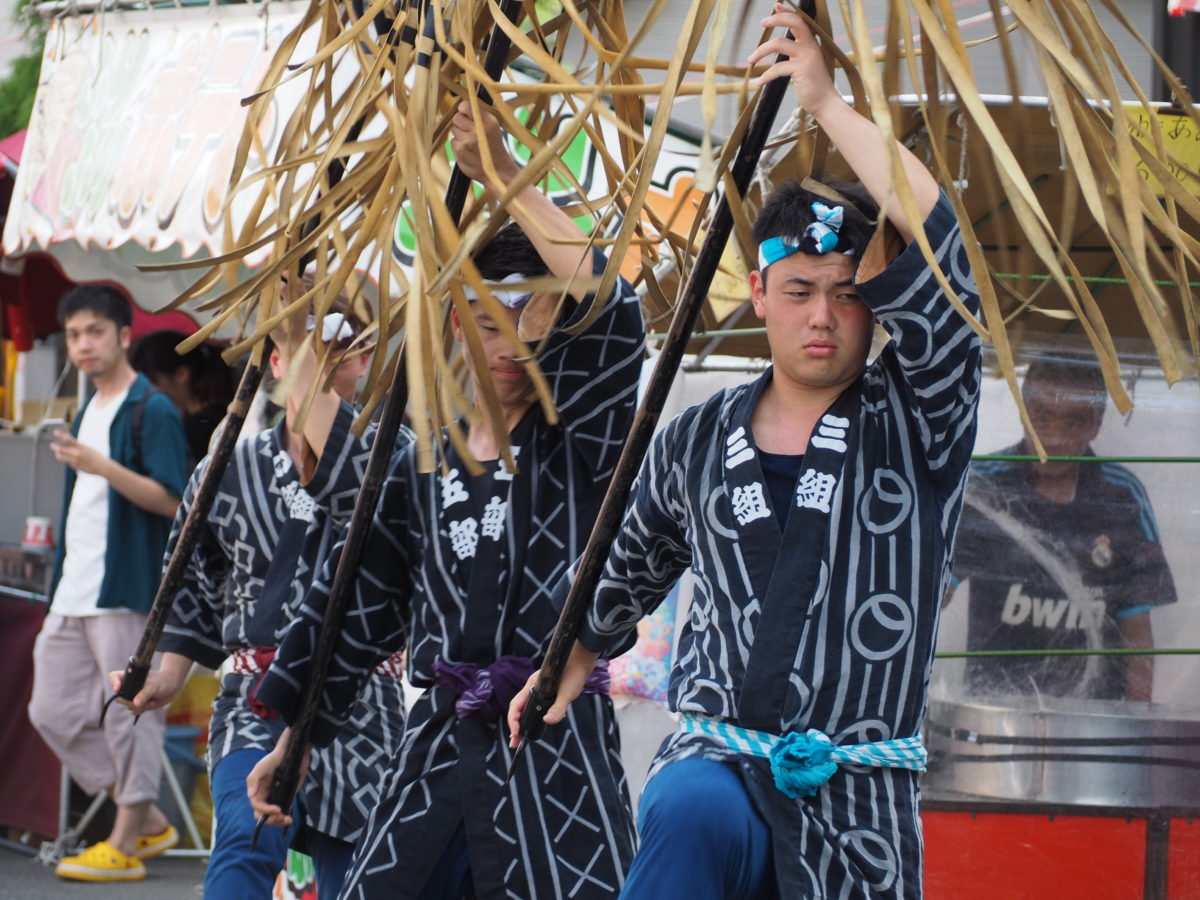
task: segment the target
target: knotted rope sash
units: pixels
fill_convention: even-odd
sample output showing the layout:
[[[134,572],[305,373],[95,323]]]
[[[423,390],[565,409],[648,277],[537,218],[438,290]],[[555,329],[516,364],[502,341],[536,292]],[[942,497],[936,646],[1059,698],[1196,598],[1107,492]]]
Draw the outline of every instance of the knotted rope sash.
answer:
[[[919,736],[861,744],[835,746],[827,735],[813,728],[804,733],[791,732],[781,736],[741,727],[712,717],[691,713],[682,713],[678,728],[681,732],[702,734],[716,739],[734,751],[769,759],[776,788],[786,795],[795,798],[811,796],[834,775],[839,765],[862,765],[906,769],[924,773],[927,754]]]
[[[511,701],[538,668],[532,659],[515,656],[501,656],[488,666],[483,667],[470,663],[451,664],[438,659],[433,663],[437,685],[454,691],[458,696],[455,706],[457,718],[475,717],[485,721],[503,720]],[[582,693],[587,694],[608,694],[610,690],[610,679],[607,660],[600,659],[586,681]]]

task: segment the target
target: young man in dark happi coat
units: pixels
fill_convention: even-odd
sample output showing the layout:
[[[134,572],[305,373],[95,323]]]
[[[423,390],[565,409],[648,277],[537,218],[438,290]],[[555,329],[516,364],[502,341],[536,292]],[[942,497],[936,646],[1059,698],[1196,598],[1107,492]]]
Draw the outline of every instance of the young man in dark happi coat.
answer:
[[[799,103],[814,117],[861,181],[834,199],[785,185],[768,198],[754,226],[760,261],[750,280],[754,310],[766,323],[773,365],[759,380],[724,392],[676,417],[655,439],[633,491],[630,506],[547,722],[556,722],[597,658],[618,655],[634,644],[638,620],[656,607],[682,572],[691,568],[696,586],[671,678],[670,703],[681,722],[657,753],[639,809],[640,847],[623,898],[911,898],[921,895],[921,852],[917,776],[924,757],[919,738],[939,611],[975,428],[980,374],[980,341],[943,293],[913,239],[913,226],[888,188],[888,153],[878,129],[838,96],[813,36],[799,16],[778,5],[764,25],[791,28],[796,40],[768,40],[751,59],[783,53],[764,78],[791,77]],[[940,269],[967,310],[977,310],[977,295],[953,212],[928,171],[896,144]],[[870,217],[876,203],[908,245],[889,265],[873,265]],[[874,319],[882,323],[893,339],[868,367]],[[514,699],[509,723],[516,733],[527,692]]]
[[[532,344],[558,411],[555,423],[532,398],[530,377],[507,336],[481,303],[471,303],[515,458],[515,474],[500,458],[500,441],[483,412],[467,430],[467,446],[485,472],[473,477],[452,445],[442,469],[421,474],[412,446],[394,458],[363,556],[313,734],[319,745],[340,727],[345,699],[377,658],[408,642],[410,680],[425,691],[410,710],[409,729],[386,777],[382,799],[357,852],[342,897],[361,898],[610,898],[619,890],[634,849],[632,822],[604,665],[589,673],[584,696],[556,737],[540,745],[506,784],[510,756],[503,718],[508,701],[525,680],[558,618],[550,590],[583,548],[632,420],[645,339],[638,300],[630,285],[621,279],[610,296],[571,295],[544,341]],[[601,273],[606,261],[601,254],[582,258],[577,227],[546,197],[530,186],[508,204],[511,222],[473,259],[503,306],[507,322],[523,330],[542,299],[503,285],[545,274],[564,280]],[[257,693],[260,698],[293,719],[336,562],[334,553]],[[453,124],[455,158],[464,171],[487,184],[472,118],[464,107]],[[518,171],[489,115],[489,149],[502,183],[486,185],[498,197]],[[273,769],[269,758],[251,775],[251,789],[264,798]],[[469,363],[478,405],[480,373]],[[457,310],[451,323],[461,339]]]
[[[160,642],[162,660],[130,707],[136,711],[168,704],[180,690],[194,661],[214,669],[231,660],[214,703],[209,735],[209,761],[216,827],[203,890],[206,898],[269,897],[293,839],[312,856],[319,890],[335,894],[367,817],[377,800],[379,772],[398,744],[406,722],[399,658],[388,660],[365,679],[361,692],[345,699],[349,725],[327,749],[315,754],[301,800],[305,826],[300,835],[269,828],[250,849],[256,820],[245,793],[245,777],[255,762],[275,746],[285,724],[251,696],[319,565],[342,534],[352,512],[374,431],[369,429],[360,439],[349,431],[356,412],[350,403],[366,360],[359,352],[337,358],[350,347],[358,322],[334,311],[318,323],[302,312],[295,316],[290,335],[278,334],[270,362],[276,378],[285,373],[305,331],[320,328],[324,342],[333,345],[332,392],[317,392],[301,434],[293,431],[299,407],[318,372],[315,354],[309,350],[299,364],[280,424],[236,444]],[[207,466],[207,459],[198,466],[189,483],[167,549],[168,559]],[[407,444],[412,434],[404,428],[399,441]]]

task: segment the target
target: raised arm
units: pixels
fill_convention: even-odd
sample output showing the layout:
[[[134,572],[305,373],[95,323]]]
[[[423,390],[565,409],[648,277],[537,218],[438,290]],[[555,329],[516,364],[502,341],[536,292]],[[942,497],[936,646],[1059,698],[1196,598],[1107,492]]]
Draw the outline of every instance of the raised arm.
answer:
[[[576,447],[589,458],[591,470],[598,481],[610,477],[632,420],[644,349],[645,332],[637,295],[625,279],[618,279],[612,295],[601,299],[583,291],[572,292],[575,301],[538,345],[538,363],[549,384],[562,423],[576,441]],[[534,185],[529,185],[508,202],[505,209],[526,234],[554,277],[563,279],[600,277],[608,260],[597,250],[584,250],[578,225]],[[464,101],[452,123],[456,160],[465,172],[499,197],[520,171],[504,145],[503,134],[493,114],[486,112],[482,125],[487,151],[479,143],[475,119]],[[535,298],[522,315],[521,334],[526,335],[525,318],[537,302]],[[533,328],[532,333],[544,333],[546,329]]]
[[[590,276],[589,254],[583,243],[583,235],[572,219],[533,183],[524,187],[507,202],[505,209],[531,241],[552,275],[565,282]],[[494,114],[485,108],[481,124],[485,143],[481,146],[477,124],[468,102],[462,101],[451,125],[452,145],[456,161],[464,173],[480,183],[495,197],[502,198],[521,170],[504,145],[503,132]],[[583,292],[572,292],[579,299]]]
[[[901,207],[891,183],[888,153],[878,126],[848,105],[838,92],[815,37],[802,16],[783,4],[776,3],[772,14],[763,20],[764,27],[789,29],[793,37],[777,36],[760,45],[750,56],[750,64],[782,55],[759,79],[760,83],[780,78],[790,78],[798,104],[812,116],[906,242],[913,240],[914,229]],[[905,173],[914,191],[921,221],[931,212],[938,199],[939,187],[929,171],[909,150],[897,142],[895,146]]]
[[[321,375],[313,342],[304,345],[309,333],[309,318],[312,306],[306,305],[296,311],[270,333],[278,352],[280,372],[288,373],[295,359],[296,370],[285,401],[288,421],[294,422],[314,380]],[[301,480],[307,482],[316,460],[320,459],[342,402],[340,397],[331,390],[318,390],[313,399],[304,422],[301,435],[305,446],[305,470]],[[300,286],[284,285],[283,296],[285,301],[300,297],[306,289],[300,281]]]

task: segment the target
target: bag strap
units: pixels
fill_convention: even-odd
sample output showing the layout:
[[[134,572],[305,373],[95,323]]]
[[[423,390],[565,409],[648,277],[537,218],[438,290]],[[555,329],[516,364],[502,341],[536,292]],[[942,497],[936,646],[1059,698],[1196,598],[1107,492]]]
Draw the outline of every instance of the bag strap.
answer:
[[[131,406],[131,423],[134,451],[135,470],[140,474],[146,475],[143,457],[143,423],[145,406],[150,397],[155,394],[163,392],[151,384],[142,397]]]

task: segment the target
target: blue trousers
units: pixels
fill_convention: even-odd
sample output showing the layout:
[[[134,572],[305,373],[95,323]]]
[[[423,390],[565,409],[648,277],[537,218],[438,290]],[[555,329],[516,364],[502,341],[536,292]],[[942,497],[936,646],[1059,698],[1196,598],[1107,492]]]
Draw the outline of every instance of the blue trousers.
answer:
[[[474,897],[471,886],[470,861],[465,834],[465,825],[461,822],[445,848],[437,865],[419,894],[418,900],[459,900],[465,896]]]
[[[332,837],[310,829],[307,835],[307,850],[313,862],[319,900],[333,900],[338,896],[353,857],[355,844]]]
[[[639,846],[620,897],[624,900],[660,900],[664,897],[686,897],[690,900],[774,900],[776,894],[770,831],[752,805],[737,771],[721,763],[699,759],[686,759],[668,764],[649,781],[639,803]]]
[[[270,898],[279,872],[284,868],[288,849],[296,829],[294,824],[286,829],[264,826],[259,836],[255,849],[251,852],[251,842],[257,820],[246,794],[246,778],[255,764],[266,755],[265,751],[247,749],[233,752],[219,761],[211,774],[211,787],[216,825],[212,850],[206,871],[204,893],[205,900],[230,900],[234,898]],[[299,818],[299,803],[293,806],[293,819]]]

